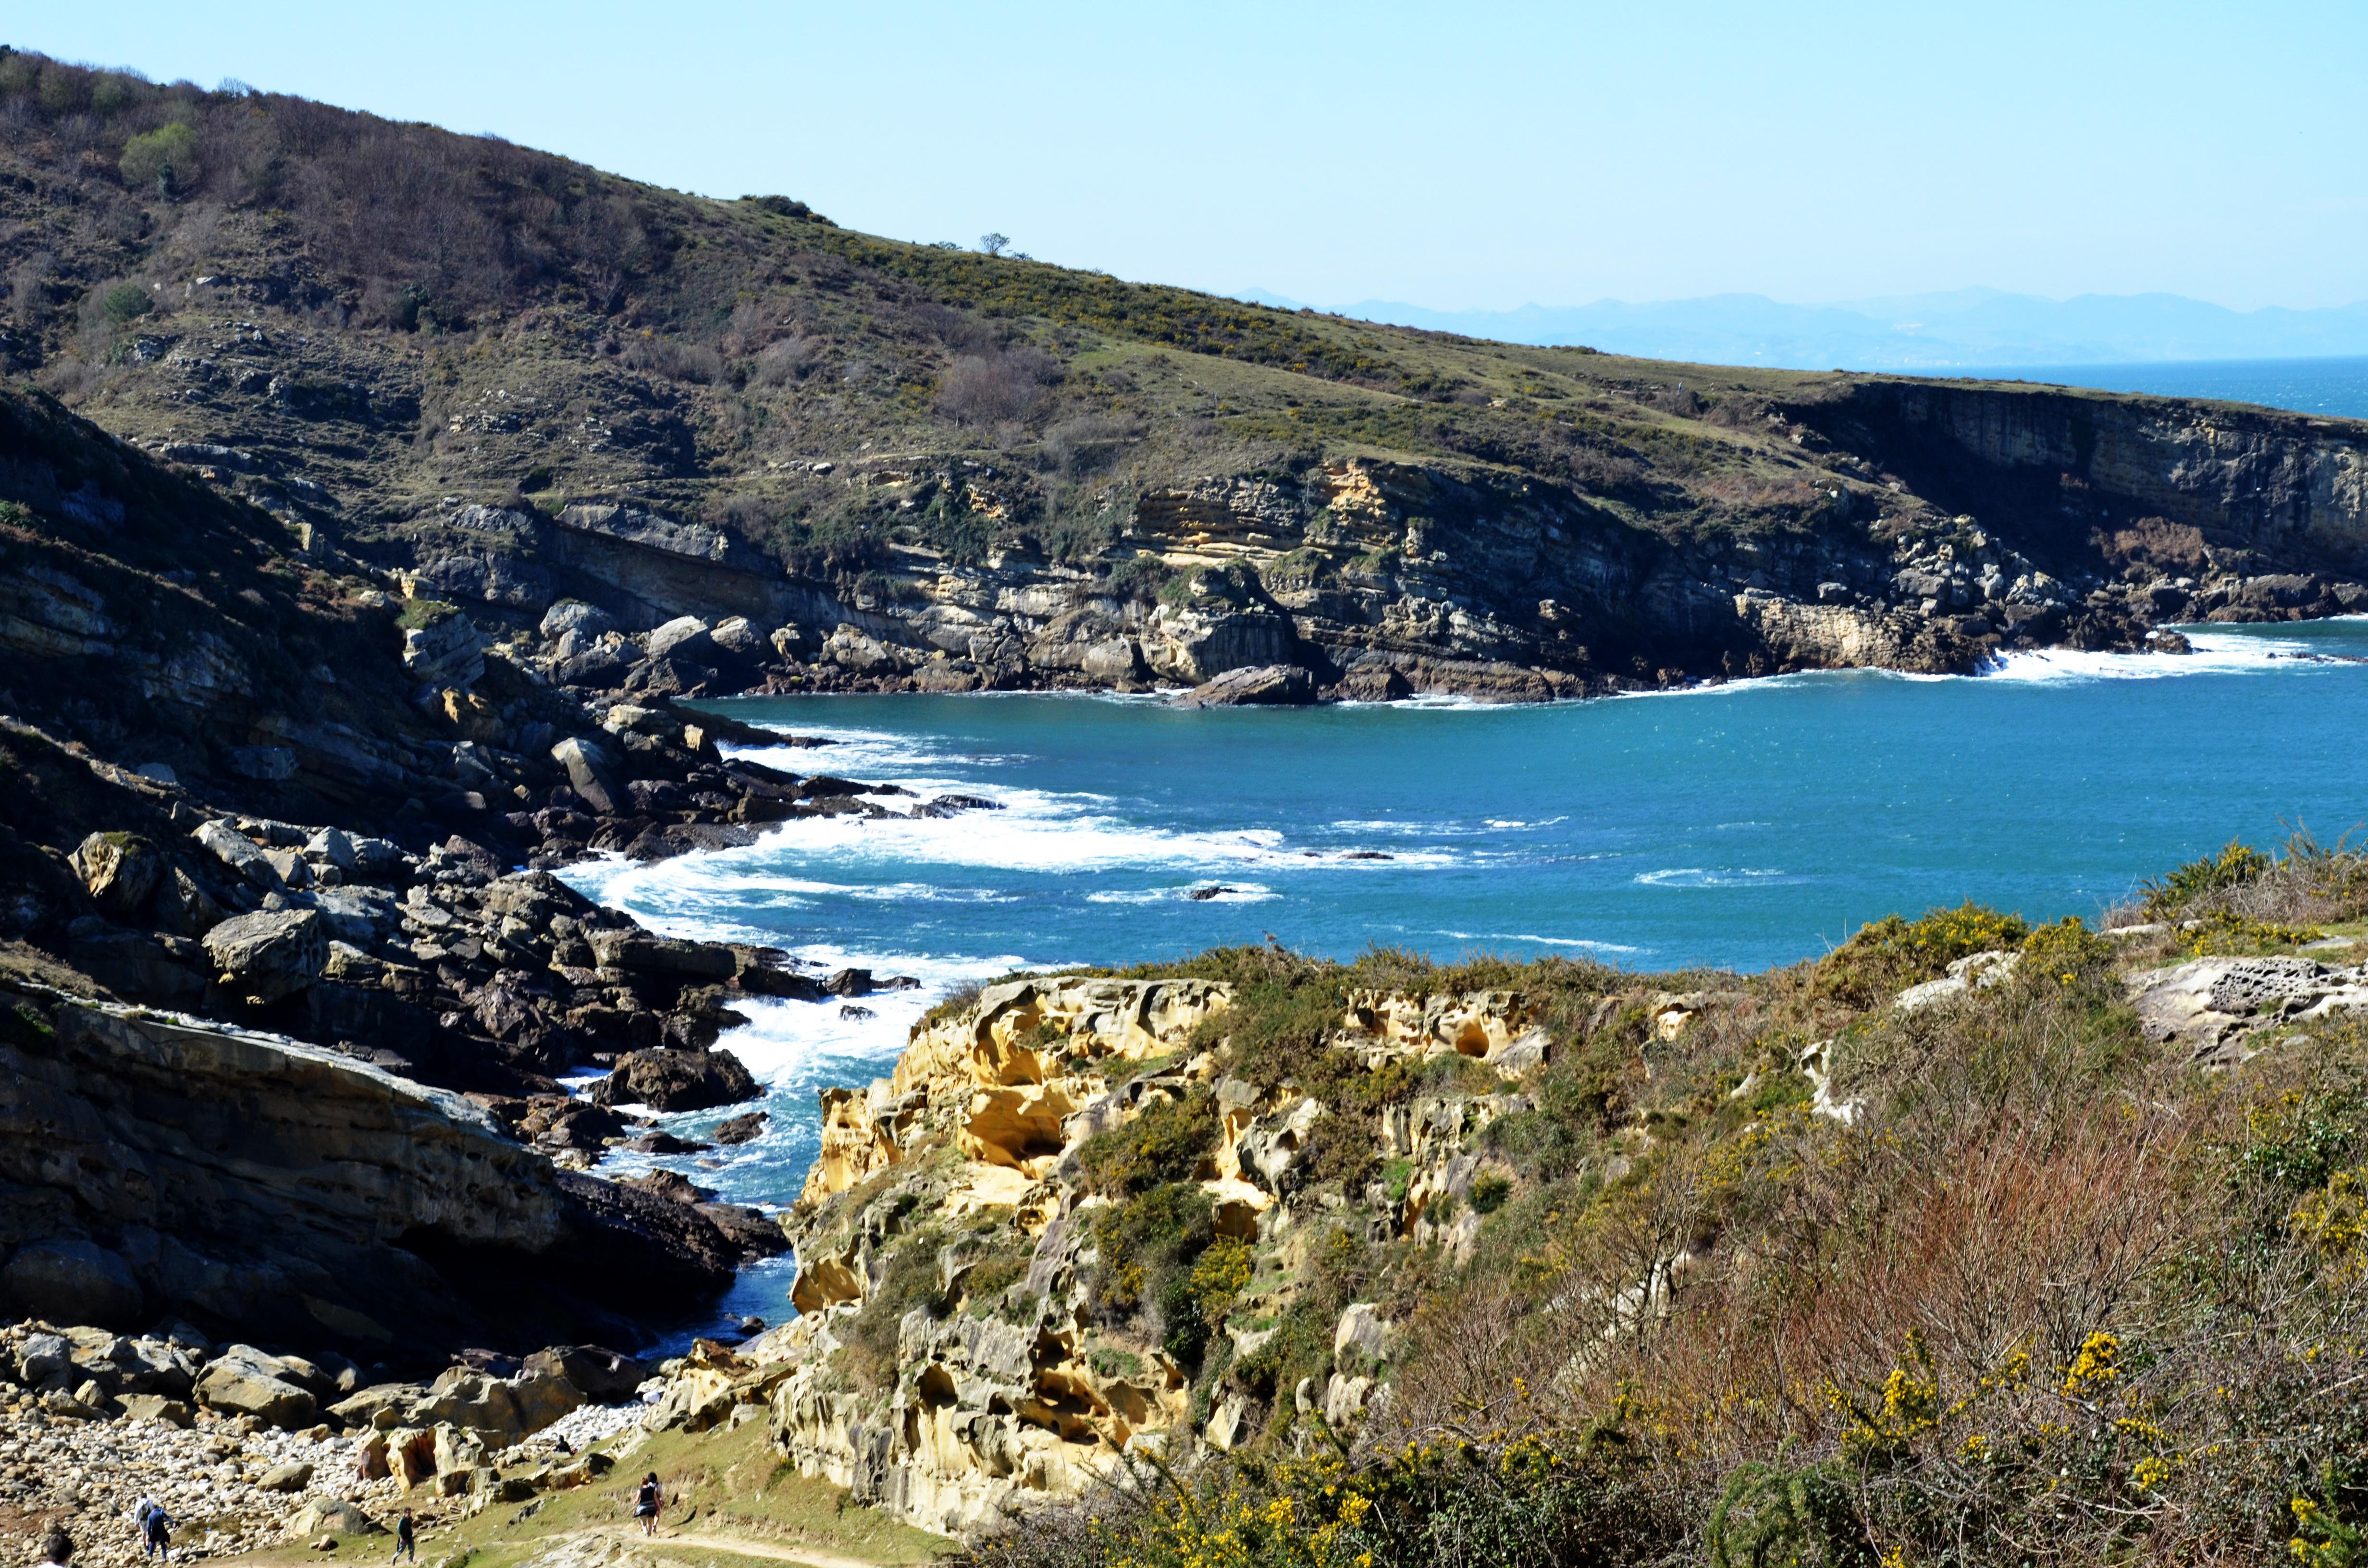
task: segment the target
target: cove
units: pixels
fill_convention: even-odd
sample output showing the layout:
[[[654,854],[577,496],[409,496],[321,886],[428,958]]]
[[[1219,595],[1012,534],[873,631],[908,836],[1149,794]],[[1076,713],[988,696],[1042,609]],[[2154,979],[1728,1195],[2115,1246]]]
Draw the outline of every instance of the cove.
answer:
[[[1409,704],[1183,712],[1152,700],[1037,696],[746,699],[718,705],[741,719],[837,744],[754,756],[910,790],[873,798],[892,812],[952,792],[999,805],[937,818],[834,819],[782,824],[754,846],[643,866],[611,860],[571,868],[567,880],[674,934],[777,943],[813,960],[915,976],[922,986],[842,1004],[745,1003],[751,1023],[723,1038],[765,1084],[768,1130],[755,1142],[694,1158],[611,1154],[604,1170],[678,1169],[736,1201],[780,1206],[795,1199],[819,1138],[815,1090],[884,1074],[921,1012],[957,985],[1025,967],[1173,960],[1217,944],[1267,940],[1343,959],[1376,943],[1451,958],[1471,951],[1582,956],[1632,969],[1759,968],[1815,956],[1869,918],[1975,899],[2037,919],[2098,915],[2148,877],[2237,836],[2266,846],[2300,821],[2331,840],[2368,814],[2368,620],[2191,629],[2192,655],[2032,654],[1968,678],[1835,672],[1550,707]],[[791,1266],[782,1259],[749,1269],[725,1308],[779,1320]],[[695,1138],[737,1108],[660,1119]]]

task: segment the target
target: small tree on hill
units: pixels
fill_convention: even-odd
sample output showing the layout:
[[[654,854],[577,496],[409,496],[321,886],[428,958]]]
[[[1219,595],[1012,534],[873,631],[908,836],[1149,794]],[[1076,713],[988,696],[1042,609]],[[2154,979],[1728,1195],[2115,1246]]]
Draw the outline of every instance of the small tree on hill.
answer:
[[[980,251],[991,256],[1001,256],[1009,247],[1012,243],[1008,235],[991,231],[981,237],[978,245]]]

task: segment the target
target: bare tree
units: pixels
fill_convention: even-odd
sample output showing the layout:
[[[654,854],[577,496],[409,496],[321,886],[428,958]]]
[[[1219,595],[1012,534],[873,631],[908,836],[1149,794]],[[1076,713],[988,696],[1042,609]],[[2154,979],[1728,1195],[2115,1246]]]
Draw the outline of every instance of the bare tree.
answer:
[[[999,256],[1007,251],[1012,243],[1008,236],[996,232],[991,232],[979,238],[978,250],[991,256]]]

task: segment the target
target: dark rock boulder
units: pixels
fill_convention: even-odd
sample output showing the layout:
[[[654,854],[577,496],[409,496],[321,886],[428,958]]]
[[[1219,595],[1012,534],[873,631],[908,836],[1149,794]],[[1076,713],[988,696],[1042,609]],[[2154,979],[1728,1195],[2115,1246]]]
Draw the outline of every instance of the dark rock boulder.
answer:
[[[790,1251],[791,1244],[779,1221],[757,1208],[717,1202],[703,1202],[697,1205],[698,1211],[710,1220],[748,1259],[779,1256]]]
[[[1414,695],[1414,688],[1403,673],[1393,666],[1354,668],[1345,673],[1335,689],[1335,694],[1345,701],[1390,701],[1402,700]]]
[[[650,1374],[643,1362],[598,1346],[553,1346],[524,1358],[524,1370],[564,1380],[595,1403],[609,1403],[632,1399],[639,1386]]]
[[[608,1079],[595,1088],[591,1098],[599,1106],[642,1104],[662,1112],[705,1109],[759,1097],[761,1089],[744,1064],[730,1051],[695,1051],[664,1048],[632,1052],[620,1059]]]
[[[768,1113],[760,1110],[746,1113],[728,1119],[717,1127],[713,1136],[717,1144],[727,1146],[735,1146],[746,1143],[760,1136],[769,1119]]]
[[[565,770],[574,793],[603,817],[616,814],[626,796],[615,784],[606,758],[595,745],[579,737],[570,736],[552,746],[551,758]]]
[[[600,968],[720,980],[732,978],[740,964],[730,947],[655,937],[639,929],[595,931],[588,939]]]
[[[611,1281],[622,1305],[645,1311],[678,1311],[683,1301],[719,1295],[731,1285],[741,1255],[739,1250],[699,1209],[576,1173],[559,1172],[556,1179],[568,1202],[573,1235],[565,1246],[566,1274],[578,1279]]]
[[[261,910],[224,921],[209,930],[201,941],[219,972],[222,983],[259,1005],[270,1003],[309,986],[322,974],[327,956],[324,921],[311,909]]]
[[[543,1148],[598,1152],[610,1138],[621,1138],[632,1131],[633,1124],[603,1104],[589,1104],[580,1101],[540,1102],[518,1126],[521,1137]]]
[[[84,839],[69,860],[103,914],[118,921],[130,921],[144,907],[169,867],[154,844],[136,835],[125,833],[93,833]]]
[[[700,1186],[680,1173],[668,1170],[655,1170],[622,1179],[619,1184],[673,1201],[696,1204],[714,1201],[718,1195],[714,1189]]]

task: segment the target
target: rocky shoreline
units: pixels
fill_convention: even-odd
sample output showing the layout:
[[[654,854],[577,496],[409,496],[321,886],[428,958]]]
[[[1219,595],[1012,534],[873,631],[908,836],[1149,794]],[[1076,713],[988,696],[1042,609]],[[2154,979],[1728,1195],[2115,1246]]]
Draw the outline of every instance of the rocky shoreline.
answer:
[[[176,1555],[218,1557],[283,1544],[384,1538],[397,1510],[411,1507],[424,1535],[495,1503],[530,1501],[538,1493],[591,1484],[610,1472],[614,1453],[585,1454],[590,1444],[642,1429],[652,1407],[636,1392],[666,1387],[666,1370],[585,1346],[545,1351],[500,1378],[469,1364],[457,1364],[430,1384],[361,1386],[351,1363],[268,1356],[246,1346],[214,1346],[185,1324],[138,1340],[86,1326],[55,1329],[38,1320],[0,1330],[0,1534],[35,1550],[52,1529],[67,1533],[77,1562],[120,1568],[142,1556],[131,1514],[142,1498],[159,1502],[172,1517]]]

